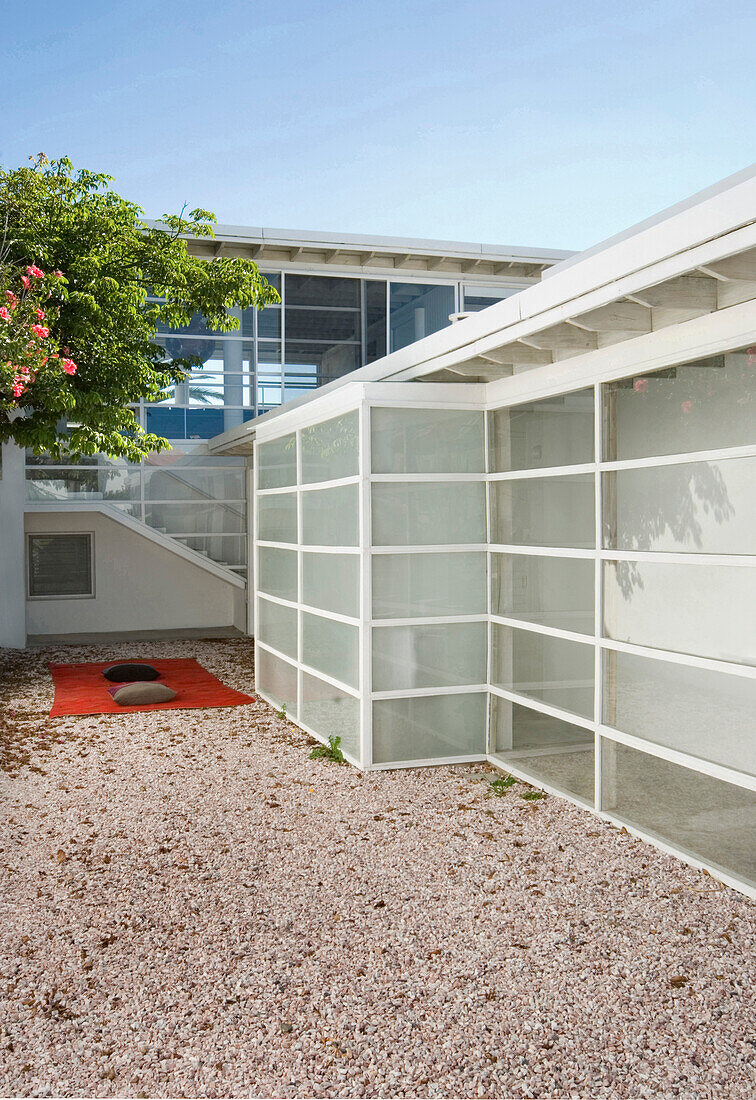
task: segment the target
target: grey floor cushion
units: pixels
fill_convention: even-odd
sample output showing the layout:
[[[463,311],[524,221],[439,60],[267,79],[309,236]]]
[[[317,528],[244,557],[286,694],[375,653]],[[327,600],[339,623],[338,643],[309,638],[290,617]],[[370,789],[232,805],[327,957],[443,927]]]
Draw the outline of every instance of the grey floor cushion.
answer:
[[[125,684],[108,689],[109,693],[115,702],[123,706],[150,704],[168,702],[175,698],[178,693],[166,685],[152,682],[139,681]]]

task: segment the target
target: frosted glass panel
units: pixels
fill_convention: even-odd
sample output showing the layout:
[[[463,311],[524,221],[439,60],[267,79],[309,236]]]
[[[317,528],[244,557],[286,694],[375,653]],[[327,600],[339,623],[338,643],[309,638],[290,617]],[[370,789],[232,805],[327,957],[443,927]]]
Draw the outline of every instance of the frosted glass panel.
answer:
[[[593,548],[595,543],[594,488],[593,474],[519,479],[491,483],[491,508],[492,542],[505,544],[562,547],[569,548]]]
[[[421,554],[386,554],[372,555],[372,602],[373,616],[375,619],[486,613],[486,554],[478,552]]]
[[[484,693],[463,694],[374,701],[373,706],[373,759],[375,763],[431,759],[470,755],[483,755],[485,751],[486,697]]]
[[[604,724],[646,740],[719,764],[754,775],[756,771],[756,680],[707,669],[695,668],[633,654],[608,651],[604,651]]]
[[[258,602],[258,617],[256,627],[256,634],[260,641],[292,658],[297,659],[297,610],[260,598]]]
[[[297,580],[297,552],[272,548],[258,547],[258,587],[261,592],[269,594],[296,602],[298,589]]]
[[[284,542],[297,543],[297,498],[295,493],[286,493],[267,496],[256,496],[258,527],[258,537],[261,541]]]
[[[359,470],[359,428],[358,411],[354,411],[302,430],[301,436],[302,458],[302,483],[313,483],[356,475]]]
[[[756,627],[753,622],[756,605],[756,568],[704,566],[622,561],[604,563],[604,628],[606,636],[616,640],[741,663],[756,664]]]
[[[309,491],[302,494],[302,505],[303,543],[307,545],[338,546],[357,546],[359,541],[359,494],[357,485],[349,485],[336,488]]]
[[[267,443],[260,444],[257,450],[258,474],[258,485],[261,489],[274,488],[296,484],[297,475],[296,466],[296,437],[293,433]]]
[[[256,690],[263,693],[274,701],[280,707],[285,705],[289,716],[296,717],[297,709],[297,671],[295,667],[258,647],[255,654]]]
[[[491,613],[594,636],[594,565],[592,560],[516,554],[491,554]]]
[[[358,627],[303,612],[302,617],[303,641],[303,663],[354,688],[358,688]]]
[[[481,543],[485,541],[485,505],[484,484],[475,482],[463,483],[424,483],[372,484],[372,533],[374,545],[427,545]]]
[[[493,624],[492,639],[491,682],[498,686],[533,698],[589,719],[593,719],[594,650],[591,645]]]
[[[371,412],[371,444],[373,473],[436,473],[483,472],[485,468],[483,413],[461,410],[445,410],[373,408]]]
[[[379,691],[486,683],[487,623],[428,624],[415,626],[374,628],[372,634],[373,660],[373,690]]]
[[[603,738],[602,755],[602,808],[621,819],[741,878],[756,886],[756,793],[610,741]]]
[[[499,755],[502,763],[519,767],[534,778],[580,798],[592,805],[594,801],[594,736],[592,732],[496,696],[491,697],[490,750]]]
[[[360,749],[360,720],[358,699],[345,693],[317,678],[304,672],[302,684],[303,692],[299,718],[304,724],[324,738],[341,737],[340,748],[359,762],[361,758]]]
[[[489,414],[489,451],[491,472],[506,472],[513,470],[541,468],[588,463],[594,461],[594,389],[587,389],[575,393],[559,395],[514,407],[497,410]]]
[[[682,463],[658,467],[625,470],[603,474],[604,543],[608,548],[684,552],[756,554],[756,458],[745,458],[711,462]]]
[[[755,442],[754,401],[756,394],[756,358],[752,349],[744,349],[605,385],[603,389],[603,405],[605,456],[607,460],[620,460],[745,445]]]
[[[360,556],[355,554],[322,554],[305,552],[303,556],[303,604],[344,615],[358,617],[360,600],[359,584],[360,568]]]

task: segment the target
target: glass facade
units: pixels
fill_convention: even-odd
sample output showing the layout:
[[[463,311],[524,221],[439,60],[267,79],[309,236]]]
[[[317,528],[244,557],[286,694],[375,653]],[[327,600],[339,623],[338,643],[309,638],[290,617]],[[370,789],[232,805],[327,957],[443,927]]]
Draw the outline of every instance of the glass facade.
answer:
[[[171,441],[173,449],[136,467],[101,456],[74,464],[53,464],[30,455],[27,464],[27,500],[38,503],[104,502],[241,574],[246,574],[246,518],[243,458],[211,458],[204,447],[206,440],[280,406],[449,324],[449,318],[465,299],[468,309],[478,309],[517,290],[518,286],[477,286],[452,280],[418,281],[288,272],[265,272],[265,277],[278,291],[282,302],[259,311],[255,308],[230,310],[240,327],[229,332],[212,331],[198,314],[182,329],[161,325],[157,337],[169,356],[195,356],[201,361],[185,381],[171,387],[162,403],[142,403],[133,409],[142,427]],[[347,439],[333,439],[330,452],[316,433],[301,440],[306,481],[327,480],[353,472],[343,463]],[[259,487],[293,484],[291,443],[285,439],[270,454]],[[450,441],[463,431],[465,414],[453,414],[447,426]],[[413,438],[412,423],[391,430]],[[284,517],[268,515],[267,523],[285,523]],[[389,454],[396,442],[393,436],[385,441]],[[482,462],[482,442],[474,462]],[[316,537],[328,545],[327,534]],[[308,516],[307,531],[314,533]]]
[[[260,641],[298,679],[298,707],[318,688],[353,740],[352,760],[372,768],[488,758],[519,776],[614,817],[744,882],[754,882],[753,831],[756,826],[756,653],[752,611],[756,594],[756,513],[751,466],[756,460],[756,357],[736,352],[630,380],[606,383],[487,411],[445,407],[449,395],[436,390],[436,405],[413,396],[411,407],[372,406],[369,395],[355,410],[289,434],[287,447],[300,447],[297,552],[265,544],[266,528],[295,538],[291,483],[259,491],[258,568],[268,578],[268,554],[290,555],[277,589],[299,614],[297,658],[284,615],[276,623],[280,643]],[[273,437],[257,444],[258,483],[281,466],[282,441]],[[257,688],[273,701],[281,697],[282,671],[270,664]],[[688,422],[698,396],[706,394],[713,421]],[[274,583],[262,579],[258,603],[276,596]],[[305,726],[322,738],[335,731],[309,721]],[[671,409],[669,433],[659,408]]]

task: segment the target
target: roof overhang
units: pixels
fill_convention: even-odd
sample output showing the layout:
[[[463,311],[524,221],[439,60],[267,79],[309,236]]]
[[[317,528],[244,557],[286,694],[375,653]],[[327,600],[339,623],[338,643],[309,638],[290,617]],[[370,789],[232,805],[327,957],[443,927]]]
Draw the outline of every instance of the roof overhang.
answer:
[[[647,338],[654,333],[756,300],[756,168],[752,167],[591,250],[551,269],[547,279],[316,391],[318,399],[349,382],[414,381],[492,383],[540,368],[552,371],[557,364],[610,347]],[[256,426],[281,414],[278,409],[210,441],[212,451],[249,452]],[[315,393],[282,407],[289,410],[314,399]]]

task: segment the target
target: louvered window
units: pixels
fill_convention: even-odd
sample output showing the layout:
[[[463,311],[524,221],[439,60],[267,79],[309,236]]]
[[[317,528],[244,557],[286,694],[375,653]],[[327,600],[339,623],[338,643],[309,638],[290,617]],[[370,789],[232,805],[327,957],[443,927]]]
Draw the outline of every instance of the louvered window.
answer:
[[[93,596],[93,538],[91,533],[77,534],[30,534],[28,540],[29,570],[29,598]]]

